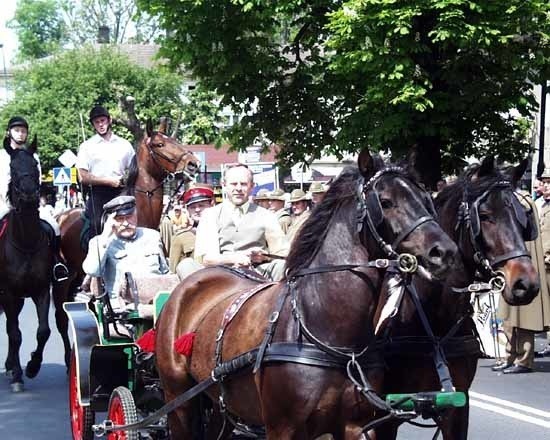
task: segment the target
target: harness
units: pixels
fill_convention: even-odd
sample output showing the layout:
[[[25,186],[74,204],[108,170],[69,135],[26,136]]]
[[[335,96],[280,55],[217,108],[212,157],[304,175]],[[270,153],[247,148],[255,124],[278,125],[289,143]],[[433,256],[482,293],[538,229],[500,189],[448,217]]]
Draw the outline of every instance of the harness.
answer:
[[[384,367],[381,355],[384,341],[377,341],[375,335],[363,348],[335,347],[320,340],[309,328],[303,316],[299,293],[296,287],[297,281],[310,275],[348,271],[365,279],[373,287],[372,282],[362,270],[367,269],[377,269],[386,270],[390,277],[396,277],[398,286],[405,287],[410,292],[431,340],[435,364],[444,390],[449,391],[454,390],[441,345],[432,332],[415,289],[411,282],[412,274],[417,274],[431,280],[431,274],[418,263],[415,256],[408,254],[399,254],[394,250],[403,240],[424,223],[435,220],[432,215],[419,218],[399,234],[391,245],[386,243],[377,230],[383,219],[381,207],[375,192],[375,186],[380,177],[387,174],[402,174],[401,168],[390,167],[377,172],[367,183],[358,185],[357,231],[362,232],[365,224],[378,246],[388,257],[361,264],[328,265],[301,269],[289,274],[284,288],[267,320],[268,324],[261,345],[226,362],[222,358],[223,338],[228,325],[247,301],[275,283],[263,284],[243,293],[233,301],[226,311],[216,337],[215,357],[216,365],[209,377],[177,397],[157,411],[139,422],[122,426],[115,426],[109,421],[93,427],[97,436],[113,431],[143,429],[215,384],[219,387],[219,409],[224,418],[222,433],[228,421],[251,437],[257,434],[229,414],[226,407],[224,379],[252,366],[255,374],[265,363],[288,362],[325,368],[342,369],[358,391],[376,408],[389,414],[363,427],[363,433],[392,417],[407,420],[417,417],[416,412],[399,410],[400,401],[389,404],[374,391],[365,374],[365,368]],[[271,342],[284,305],[289,299],[293,317],[300,331],[293,342]],[[435,215],[433,205],[428,209]],[[307,342],[302,341],[302,334]]]

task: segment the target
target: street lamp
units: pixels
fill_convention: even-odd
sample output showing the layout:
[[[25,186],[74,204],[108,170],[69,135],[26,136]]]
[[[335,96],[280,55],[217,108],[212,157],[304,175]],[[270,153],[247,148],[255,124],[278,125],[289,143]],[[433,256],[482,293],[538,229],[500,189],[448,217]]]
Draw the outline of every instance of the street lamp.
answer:
[[[9,101],[8,100],[8,86],[7,73],[5,59],[4,51],[4,47],[3,43],[0,43],[0,49],[2,53],[3,71],[4,78],[5,96],[5,102]]]

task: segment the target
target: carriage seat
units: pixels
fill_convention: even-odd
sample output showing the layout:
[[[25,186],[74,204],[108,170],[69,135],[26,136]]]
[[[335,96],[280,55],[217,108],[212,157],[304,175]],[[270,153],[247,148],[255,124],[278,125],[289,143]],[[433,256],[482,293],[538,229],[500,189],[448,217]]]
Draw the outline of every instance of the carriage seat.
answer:
[[[156,295],[160,291],[171,291],[179,284],[180,280],[176,274],[153,275],[155,274],[134,277],[127,272],[126,281],[121,288],[120,296],[127,304],[132,305],[136,303],[140,304],[140,316],[150,319],[154,318],[154,308],[153,301]]]

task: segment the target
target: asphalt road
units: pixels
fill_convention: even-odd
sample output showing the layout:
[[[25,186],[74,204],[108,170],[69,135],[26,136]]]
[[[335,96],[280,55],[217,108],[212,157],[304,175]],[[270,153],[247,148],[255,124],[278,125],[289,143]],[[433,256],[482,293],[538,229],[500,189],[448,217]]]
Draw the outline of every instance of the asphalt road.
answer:
[[[493,373],[490,369],[491,361],[481,360],[471,395],[471,414],[469,438],[473,440],[550,440],[550,358],[537,360],[535,373],[509,376]],[[20,394],[11,394],[7,378],[0,376],[0,439],[13,440],[71,440],[67,403],[68,386],[63,357],[61,340],[54,327],[52,334],[46,348],[43,367],[36,379],[25,381],[26,391]],[[32,302],[28,301],[21,315],[23,338],[21,353],[22,364],[26,364],[35,343],[36,319]],[[399,440],[430,440],[435,430],[405,426],[399,432]],[[2,372],[7,349],[7,338],[5,332],[5,317],[0,315],[0,372]],[[546,341],[537,338],[538,346]],[[49,322],[55,327],[53,314]]]

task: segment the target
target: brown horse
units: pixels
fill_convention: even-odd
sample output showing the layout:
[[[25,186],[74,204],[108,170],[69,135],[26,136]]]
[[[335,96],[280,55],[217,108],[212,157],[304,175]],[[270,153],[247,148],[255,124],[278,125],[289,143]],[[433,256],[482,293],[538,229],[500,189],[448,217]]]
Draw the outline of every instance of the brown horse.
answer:
[[[11,179],[8,194],[12,208],[0,225],[0,308],[4,309],[6,316],[6,328],[8,336],[8,353],[5,365],[6,372],[11,378],[11,391],[18,392],[23,390],[22,370],[19,355],[22,337],[19,327],[19,315],[23,307],[25,298],[30,297],[35,304],[38,316],[37,345],[26,368],[26,375],[31,378],[37,375],[41,366],[44,347],[50,335],[48,319],[50,297],[49,292],[53,262],[53,255],[49,242],[53,237],[53,231],[49,234],[42,228],[38,209],[40,189],[39,172],[36,160],[33,156],[36,151],[36,137],[28,149],[12,149],[8,142],[3,146],[11,157],[10,164]]]
[[[166,135],[161,131],[153,131],[151,124],[148,122],[145,136],[141,141],[131,166],[127,184],[127,193],[135,195],[138,217],[138,225],[151,228],[158,228],[163,208],[163,184],[177,174],[183,174],[185,179],[191,179],[198,169],[199,160],[174,139]],[[65,351],[65,361],[68,368],[70,361],[70,343],[68,337],[68,319],[62,307],[63,303],[70,300],[83,278],[82,263],[85,257],[85,253],[81,245],[81,233],[83,226],[82,215],[84,211],[80,208],[76,208],[61,214],[58,218],[61,231],[61,248],[69,269],[69,279],[53,284],[53,295],[56,312],[56,322],[58,330],[63,339]]]
[[[170,401],[196,384],[210,377],[215,367],[225,369],[223,385],[218,383],[207,390],[215,415],[228,414],[250,425],[264,425],[268,440],[311,439],[328,432],[338,439],[359,437],[357,428],[373,417],[373,410],[348,378],[344,367],[351,361],[354,368],[366,369],[368,378],[374,389],[381,385],[383,367],[375,350],[369,343],[373,337],[372,319],[376,308],[381,275],[368,260],[395,254],[392,249],[416,255],[421,263],[436,275],[444,274],[454,260],[456,247],[433,219],[430,198],[415,182],[411,175],[399,168],[385,168],[364,150],[359,157],[359,167],[344,170],[304,225],[287,260],[287,279],[279,283],[266,285],[222,267],[207,268],[191,275],[176,288],[163,309],[157,328],[157,363],[166,401]],[[184,404],[169,416],[171,436],[178,439],[211,438],[219,433],[225,438],[233,429],[219,417],[209,423],[205,433],[201,431],[201,397]],[[254,374],[250,368],[240,368],[240,374],[231,374],[247,357],[266,338],[266,328],[272,328],[273,342],[266,346],[265,357],[257,361],[258,372]],[[193,352],[185,356],[175,351],[174,346],[189,338],[194,335]],[[221,323],[224,316],[227,321],[222,330]],[[239,304],[241,310],[232,316]]]
[[[463,262],[452,271],[444,284],[429,284],[418,280],[419,290],[428,294],[423,305],[437,340],[446,340],[443,344],[453,383],[458,391],[468,392],[474,378],[480,353],[474,323],[471,317],[470,292],[467,287],[476,285],[486,289],[501,275],[505,281],[502,298],[511,305],[523,305],[532,301],[539,290],[539,279],[523,241],[533,240],[536,227],[514,195],[514,189],[525,170],[526,162],[513,169],[511,175],[505,175],[495,168],[493,157],[488,157],[476,168],[440,193],[436,199],[436,205],[442,227],[457,243]],[[386,361],[389,367],[386,371],[384,393],[434,391],[441,387],[430,353],[433,349],[419,318],[407,323],[395,322],[391,330],[392,342],[387,351]],[[468,430],[469,408],[465,407],[445,410],[438,423],[445,440],[462,440],[467,438]],[[398,424],[389,423],[376,428],[377,440],[396,439]],[[476,277],[476,272],[482,274],[482,278]],[[404,304],[403,309],[412,305]]]

